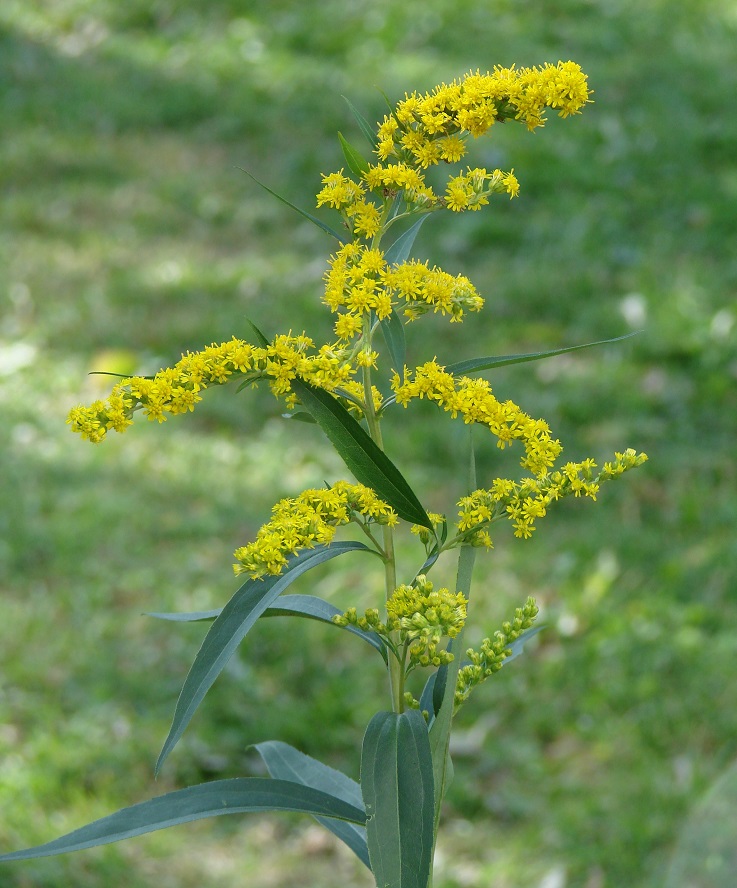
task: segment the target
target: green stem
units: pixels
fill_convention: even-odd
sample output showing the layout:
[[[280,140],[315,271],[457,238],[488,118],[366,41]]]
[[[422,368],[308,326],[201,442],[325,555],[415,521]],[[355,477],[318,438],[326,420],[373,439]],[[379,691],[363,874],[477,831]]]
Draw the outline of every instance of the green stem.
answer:
[[[383,449],[383,440],[379,421],[374,407],[370,367],[364,366],[362,370],[366,419],[370,435],[379,448]],[[386,598],[388,600],[396,588],[396,562],[392,527],[382,524]],[[402,681],[402,668],[396,658],[389,657],[389,682],[393,712],[403,712]],[[370,317],[365,317],[364,322],[363,339],[364,347],[370,349],[371,345]],[[399,640],[398,633],[394,632],[391,637],[396,645]]]

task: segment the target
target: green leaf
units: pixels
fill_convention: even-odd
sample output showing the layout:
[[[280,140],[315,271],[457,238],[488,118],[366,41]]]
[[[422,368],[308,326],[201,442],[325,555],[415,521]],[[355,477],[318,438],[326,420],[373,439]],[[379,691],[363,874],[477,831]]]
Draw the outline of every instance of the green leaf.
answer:
[[[281,595],[275,604],[269,607],[263,612],[262,617],[283,616],[299,616],[317,620],[336,627],[332,620],[332,616],[343,613],[340,609],[318,597],[306,595]],[[173,622],[189,622],[212,621],[220,615],[222,609],[194,612],[147,613],[146,616]],[[364,640],[378,651],[386,662],[387,658],[386,648],[378,633],[362,630],[357,627],[348,625],[342,628]]]
[[[212,621],[218,617],[222,612],[222,607],[208,611],[188,612],[148,612],[143,615],[171,622],[189,622]]]
[[[509,656],[502,661],[502,665],[505,666],[521,655],[524,651],[525,644],[534,636],[545,628],[545,624],[532,627],[524,632],[514,641],[508,647],[512,652]]]
[[[432,529],[432,524],[419,500],[395,465],[375,443],[364,429],[332,395],[301,380],[295,379],[292,383],[292,389],[304,407],[312,414],[347,466],[359,482],[372,488],[378,496],[390,505],[400,517],[407,521]]]
[[[379,140],[375,131],[368,122],[347,97],[343,96],[351,112],[359,127],[373,149],[377,147]]]
[[[275,603],[264,612],[263,617],[282,616],[299,616],[317,620],[335,626],[332,620],[333,616],[343,613],[340,609],[316,596],[304,595],[282,595]],[[339,627],[357,636],[369,644],[381,654],[386,663],[387,655],[385,644],[377,633],[363,630],[357,627],[349,625],[345,627]]]
[[[435,814],[432,761],[426,724],[418,711],[410,710],[403,713],[379,712],[370,722],[364,738],[361,763],[361,785],[367,818],[366,827],[370,860],[377,886],[384,888],[427,888],[432,866]]]
[[[45,844],[0,856],[0,861],[6,861],[45,857],[84,849],[114,842],[183,823],[219,815],[263,811],[293,811],[360,824],[365,823],[365,814],[359,805],[353,804],[326,792],[295,782],[262,778],[237,778],[214,781],[189,787],[128,807]]]
[[[269,345],[269,341],[264,334],[249,318],[245,318],[246,323],[250,328],[256,339],[258,343],[261,347],[266,347]]]
[[[253,746],[261,756],[272,778],[299,783],[320,791],[362,810],[364,808],[360,785],[344,774],[300,752],[288,744],[277,741],[267,741]],[[318,821],[346,844],[370,870],[370,865],[365,827],[358,824],[319,816],[315,816]]]
[[[232,597],[210,628],[186,678],[178,699],[171,727],[156,764],[156,774],[181,736],[202,700],[245,636],[257,620],[285,589],[301,575],[321,563],[351,551],[374,552],[363,544],[356,542],[341,542],[304,551],[291,559],[281,575],[248,580]]]
[[[299,411],[292,413],[288,413],[282,414],[282,418],[301,422],[311,424],[315,424],[314,418],[308,413],[304,411]]]
[[[369,164],[357,150],[343,137],[342,133],[338,132],[338,135],[345,159],[352,173],[360,180],[364,172],[369,169]]]
[[[458,376],[502,366],[539,360],[550,357],[574,351],[612,343],[624,340],[638,334],[640,330],[622,336],[580,345],[536,353],[523,354],[494,357],[486,357],[467,360],[448,365],[444,369],[449,373]]]
[[[310,213],[296,206],[260,181],[248,171],[242,168],[239,168],[251,178],[256,183],[269,193],[307,219],[328,234],[335,238],[341,243],[345,243],[349,242],[349,238],[335,230]]]
[[[416,237],[421,227],[429,216],[429,213],[426,213],[406,231],[395,240],[392,244],[385,252],[384,257],[386,262],[391,265],[398,265],[404,263],[408,259]]]
[[[393,367],[399,375],[402,383],[404,382],[404,369],[406,353],[406,342],[404,329],[404,325],[394,309],[388,316],[380,320],[381,327],[387,346]]]

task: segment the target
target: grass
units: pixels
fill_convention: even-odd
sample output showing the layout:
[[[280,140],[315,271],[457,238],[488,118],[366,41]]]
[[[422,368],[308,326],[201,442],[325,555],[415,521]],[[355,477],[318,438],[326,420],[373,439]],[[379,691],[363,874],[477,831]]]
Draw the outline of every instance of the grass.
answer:
[[[206,342],[246,334],[245,315],[270,332],[291,328],[329,336],[318,293],[330,242],[241,174],[241,166],[310,210],[321,174],[342,165],[336,129],[358,141],[342,93],[374,119],[384,112],[375,84],[394,97],[475,67],[574,58],[589,73],[596,100],[579,119],[551,122],[535,137],[509,125],[476,148],[479,164],[516,168],[523,195],[478,214],[427,223],[417,253],[472,278],[487,299],[485,315],[454,328],[432,320],[409,331],[410,359],[522,352],[645,330],[627,343],[498,371],[494,389],[548,420],[573,460],[635,445],[652,459],[639,473],[603,491],[598,505],[567,503],[525,544],[500,532],[478,575],[477,631],[491,631],[528,593],[538,596],[548,628],[532,651],[480,692],[459,723],[455,774],[438,865],[440,886],[683,887],[678,872],[704,873],[688,815],[735,758],[735,588],[736,283],[732,217],[737,187],[737,125],[730,114],[736,19],[726,2],[554,2],[544,10],[508,3],[322,4],[309,12],[294,3],[117,3],[99,1],[11,3],[0,12],[0,106],[6,137],[0,144],[0,404],[0,657],[0,845],[4,850],[49,838],[121,806],[188,782],[256,772],[247,744],[278,737],[355,774],[362,730],[380,700],[384,681],[338,633],[266,620],[213,690],[155,786],[150,771],[203,627],[168,626],[140,616],[145,611],[217,607],[232,593],[231,551],[252,536],[274,500],[341,472],[314,432],[288,425],[266,392],[215,391],[193,416],[155,428],[143,424],[95,449],[71,438],[63,427],[67,407],[105,392],[105,378],[84,376],[91,369],[152,371]],[[302,820],[221,819],[81,854],[7,866],[2,876],[11,888],[75,885],[252,886],[370,884],[349,858]],[[462,432],[421,405],[387,430],[388,446],[432,505],[445,507],[460,490]],[[321,594],[352,604],[365,571],[348,563],[323,575]],[[480,477],[500,471],[496,450],[480,448]],[[690,862],[668,865],[681,831]]]

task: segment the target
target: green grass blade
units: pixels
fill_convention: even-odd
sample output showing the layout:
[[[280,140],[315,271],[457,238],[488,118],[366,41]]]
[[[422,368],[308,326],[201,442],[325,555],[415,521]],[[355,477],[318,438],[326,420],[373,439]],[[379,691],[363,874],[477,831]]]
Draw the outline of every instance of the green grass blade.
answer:
[[[367,815],[366,827],[370,860],[377,885],[387,888],[427,888],[432,866],[435,810],[432,760],[426,724],[421,714],[414,709],[403,713],[379,712],[370,722],[364,738],[361,763],[361,787]]]
[[[378,142],[378,137],[375,131],[368,122],[348,98],[343,96],[352,114],[363,134],[373,149],[377,148]]]
[[[312,414],[347,466],[359,482],[370,487],[405,520],[432,529],[432,524],[423,506],[395,465],[375,443],[364,429],[332,395],[295,378],[292,384],[292,389],[306,409]]]
[[[349,238],[335,230],[310,213],[298,207],[274,191],[259,180],[248,171],[242,168],[238,168],[245,173],[255,182],[274,197],[291,208],[325,232],[335,238],[341,243],[347,243]]]
[[[369,164],[361,154],[343,137],[342,133],[338,132],[338,136],[345,159],[352,173],[360,180],[364,172],[369,169]]]
[[[344,774],[299,751],[288,744],[278,741],[267,741],[253,746],[261,756],[272,778],[290,781],[308,786],[339,799],[361,810],[364,809],[360,785]],[[316,816],[318,821],[346,844],[370,870],[370,865],[365,827],[354,823]]]
[[[536,353],[476,358],[447,365],[444,369],[449,373],[458,376],[502,366],[539,360],[566,353],[621,341],[636,335],[641,331],[637,331],[619,337],[563,348]]]
[[[345,553],[358,551],[373,552],[366,545],[356,542],[340,542],[304,551],[294,557],[281,575],[247,581],[234,595],[211,626],[186,678],[176,706],[172,724],[156,765],[156,774],[181,736],[202,700],[240,643],[258,619],[283,591],[300,576],[315,566]]]
[[[260,778],[236,778],[209,782],[189,787],[128,807],[45,844],[0,856],[0,862],[50,856],[107,844],[195,820],[227,814],[267,811],[295,811],[328,818],[338,818],[350,823],[364,824],[365,814],[361,807],[309,786],[289,781]]]

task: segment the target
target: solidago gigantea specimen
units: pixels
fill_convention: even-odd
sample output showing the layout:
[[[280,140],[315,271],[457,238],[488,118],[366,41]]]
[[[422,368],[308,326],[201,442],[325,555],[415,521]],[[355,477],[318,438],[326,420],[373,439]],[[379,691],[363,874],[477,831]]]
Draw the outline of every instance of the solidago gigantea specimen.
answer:
[[[338,242],[324,277],[324,303],[335,316],[335,341],[317,346],[307,335],[279,334],[269,340],[254,326],[250,340],[235,338],[187,355],[152,377],[132,377],[115,384],[107,400],[74,408],[68,419],[73,431],[97,444],[111,431],[124,432],[138,412],[157,422],[194,409],[209,386],[236,382],[239,390],[264,379],[283,404],[318,424],[355,478],[280,500],[255,538],[235,551],[235,573],[247,579],[220,612],[159,615],[174,620],[212,618],[212,625],[186,679],[157,766],[158,770],[239,643],[262,615],[309,617],[351,633],[368,647],[388,673],[388,700],[367,726],[362,750],[360,784],[278,740],[256,745],[271,777],[221,780],[188,787],[127,808],[44,845],[2,856],[2,860],[38,857],[91,847],[191,820],[246,811],[285,810],[309,813],[350,847],[373,874],[378,888],[428,888],[432,883],[432,861],[442,801],[452,774],[448,749],[453,716],[477,687],[520,651],[539,610],[531,597],[477,649],[462,653],[475,552],[492,546],[491,525],[508,519],[517,538],[528,539],[556,501],[569,496],[597,498],[601,484],[642,463],[647,457],[628,449],[598,466],[592,458],[561,463],[562,446],[544,420],[530,416],[511,400],[501,400],[479,372],[507,363],[542,358],[568,349],[511,358],[479,358],[443,365],[436,358],[411,368],[406,364],[404,326],[432,311],[459,323],[482,308],[484,300],[467,277],[409,258],[420,225],[433,213],[479,211],[498,193],[516,197],[520,187],[512,170],[454,167],[442,192],[429,185],[424,174],[430,166],[460,164],[472,141],[503,121],[522,121],[530,131],[542,125],[548,107],[564,118],[579,113],[590,98],[585,74],[571,61],[537,68],[495,68],[491,73],[470,73],[427,94],[407,94],[374,130],[352,109],[374,152],[371,163],[340,135],[346,168],[323,176],[316,205],[337,211],[343,223],[337,230],[300,210]],[[518,447],[522,476],[476,485],[471,451],[469,490],[447,515],[429,513],[383,447],[381,425],[422,397],[495,437],[498,448]],[[354,553],[372,553],[385,574],[386,602],[361,614],[352,606],[343,612],[316,596],[283,593],[305,572],[331,558]],[[393,535],[408,524],[419,548],[416,576],[397,578]],[[429,576],[438,559],[453,550],[458,552],[456,589],[436,588]],[[335,541],[340,526],[356,524],[366,541]],[[390,372],[379,377],[379,336],[384,339]],[[407,687],[409,675],[425,672],[424,688],[413,679],[419,698]]]

